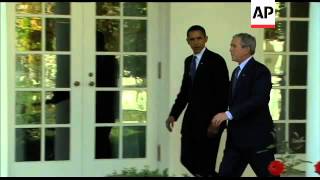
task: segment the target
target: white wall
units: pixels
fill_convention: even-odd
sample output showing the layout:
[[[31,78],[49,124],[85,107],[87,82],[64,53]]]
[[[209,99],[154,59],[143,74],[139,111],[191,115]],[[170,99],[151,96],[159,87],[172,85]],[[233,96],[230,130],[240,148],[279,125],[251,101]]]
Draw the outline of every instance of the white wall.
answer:
[[[169,111],[180,88],[183,71],[184,58],[192,53],[186,41],[186,32],[189,27],[195,24],[202,25],[206,30],[208,37],[207,47],[223,56],[226,60],[230,75],[237,64],[231,61],[229,52],[230,42],[234,34],[242,32],[246,32],[255,36],[257,41],[256,58],[261,61],[262,53],[263,29],[250,29],[250,3],[170,3],[169,24],[169,58],[168,65],[169,87],[169,98],[168,111]],[[179,162],[180,150],[180,130],[183,114],[179,118],[175,131],[170,135],[169,147],[170,151],[168,155],[170,160],[169,165],[171,172],[178,176],[187,172]],[[220,149],[217,160],[217,166],[219,165],[222,158],[222,152],[224,148],[225,138],[225,132],[224,134],[221,143]],[[250,167],[248,168],[242,176],[255,176]]]

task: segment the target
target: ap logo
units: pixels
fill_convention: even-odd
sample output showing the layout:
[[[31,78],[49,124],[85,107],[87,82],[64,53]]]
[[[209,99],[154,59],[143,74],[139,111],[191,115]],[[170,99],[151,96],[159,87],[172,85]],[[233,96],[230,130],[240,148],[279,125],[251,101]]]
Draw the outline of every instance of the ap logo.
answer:
[[[251,0],[251,28],[275,28],[275,0]]]

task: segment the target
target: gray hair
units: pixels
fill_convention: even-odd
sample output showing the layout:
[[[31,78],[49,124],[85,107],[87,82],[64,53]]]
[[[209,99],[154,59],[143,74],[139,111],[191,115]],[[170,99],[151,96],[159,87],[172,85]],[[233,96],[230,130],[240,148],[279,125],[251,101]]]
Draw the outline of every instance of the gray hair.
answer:
[[[250,49],[250,53],[252,56],[255,52],[256,45],[256,41],[255,37],[254,37],[251,35],[247,33],[238,33],[233,36],[233,38],[240,38],[241,42],[241,46],[244,47],[249,47]]]

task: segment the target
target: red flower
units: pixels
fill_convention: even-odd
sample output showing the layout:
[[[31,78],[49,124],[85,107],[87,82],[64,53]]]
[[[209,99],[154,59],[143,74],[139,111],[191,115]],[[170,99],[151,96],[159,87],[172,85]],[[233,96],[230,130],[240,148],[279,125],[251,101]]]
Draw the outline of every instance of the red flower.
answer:
[[[314,165],[315,169],[315,172],[319,174],[320,176],[320,161]]]
[[[268,167],[268,170],[272,175],[277,176],[281,175],[285,170],[285,166],[283,162],[278,160],[275,160],[271,162]]]

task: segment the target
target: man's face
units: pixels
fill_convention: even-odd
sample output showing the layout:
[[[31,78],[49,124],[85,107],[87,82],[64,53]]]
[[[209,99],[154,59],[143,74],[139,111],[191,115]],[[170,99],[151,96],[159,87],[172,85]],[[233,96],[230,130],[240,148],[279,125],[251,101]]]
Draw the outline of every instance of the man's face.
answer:
[[[241,39],[238,37],[236,37],[232,39],[230,46],[230,50],[231,56],[233,61],[240,62],[244,61],[246,58],[250,56],[250,51],[249,47],[242,47],[241,44]]]
[[[196,54],[200,53],[203,48],[204,48],[206,43],[208,39],[208,37],[203,35],[201,31],[192,31],[188,33],[187,41],[193,51],[194,54]]]

